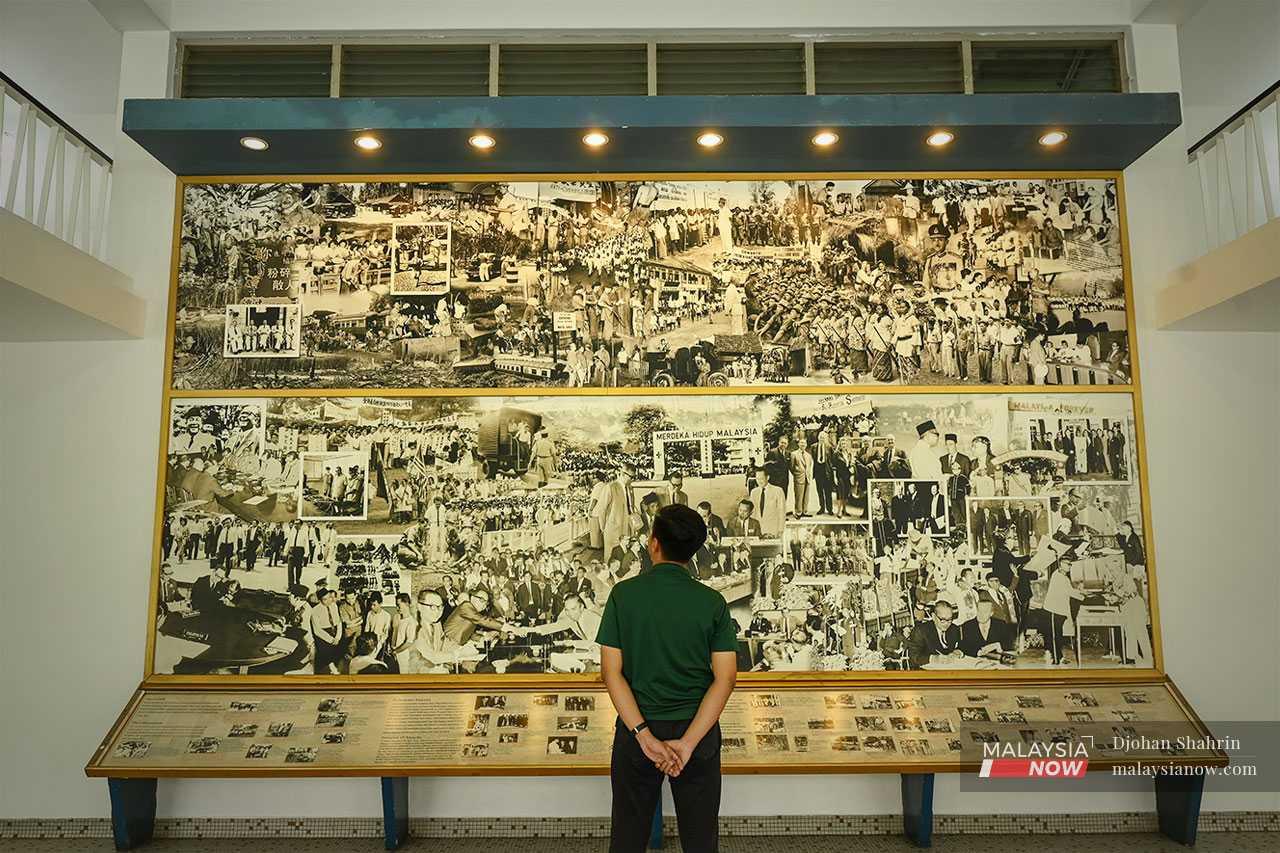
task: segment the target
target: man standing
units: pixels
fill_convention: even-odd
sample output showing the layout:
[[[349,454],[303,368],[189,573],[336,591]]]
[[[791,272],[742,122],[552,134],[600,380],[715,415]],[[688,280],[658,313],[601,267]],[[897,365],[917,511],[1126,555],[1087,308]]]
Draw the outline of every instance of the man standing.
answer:
[[[813,483],[817,493],[819,515],[833,515],[833,493],[834,489],[833,466],[836,456],[836,448],[830,427],[825,427],[819,433],[818,439],[811,450],[813,479]]]
[[[772,483],[766,467],[758,466],[755,471],[756,485],[750,492],[749,499],[754,508],[754,519],[758,522],[761,536],[778,539],[781,535],[787,512],[786,505],[787,497],[783,489]]]
[[[791,480],[793,484],[792,495],[794,502],[794,514],[797,518],[807,516],[811,483],[812,479],[813,458],[805,444],[800,442],[790,456],[790,468]]]
[[[918,441],[912,448],[908,455],[912,479],[939,481],[943,480],[943,473],[939,457],[936,451],[939,435],[933,420],[927,420],[917,425]]]
[[[946,478],[946,495],[949,507],[951,528],[963,528],[965,524],[965,499],[969,492],[969,475],[972,469],[972,460],[966,455],[958,452],[958,435],[949,432],[944,438],[947,453],[940,458],[940,466]]]
[[[674,472],[669,475],[670,493],[670,504],[688,505],[689,501],[687,493],[683,489],[683,475],[678,472]]]
[[[706,540],[706,525],[694,510],[674,504],[658,512],[647,546],[655,567],[650,573],[618,583],[610,594],[597,637],[601,647],[602,675],[618,715],[614,739],[611,778],[613,797],[610,853],[641,853],[646,847],[664,776],[670,778],[683,850],[709,853],[718,849],[718,816],[721,790],[719,718],[736,682],[738,644],[735,626],[723,595],[693,579],[685,565]]]
[[[599,514],[602,537],[603,553],[607,555],[612,553],[613,549],[622,539],[638,530],[640,526],[640,522],[636,515],[635,502],[630,485],[634,472],[634,467],[624,463],[619,469],[614,479],[610,481],[603,491],[599,505]]]

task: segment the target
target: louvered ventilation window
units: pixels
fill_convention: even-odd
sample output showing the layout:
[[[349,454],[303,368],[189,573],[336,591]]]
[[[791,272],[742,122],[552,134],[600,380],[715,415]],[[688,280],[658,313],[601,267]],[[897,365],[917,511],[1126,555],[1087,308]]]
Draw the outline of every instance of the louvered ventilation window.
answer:
[[[502,44],[499,48],[499,95],[647,95],[647,47],[643,44],[545,45]]]
[[[843,94],[962,93],[964,89],[963,59],[960,42],[942,43],[818,43],[814,47],[816,94]]]
[[[803,44],[760,43],[756,44],[660,44],[657,49],[658,95],[688,95],[711,94],[739,95],[758,94],[805,94],[805,66]]]
[[[228,46],[186,45],[182,77],[182,98],[236,97],[327,97],[330,93],[330,81],[332,50],[329,45],[246,45]]]
[[[347,45],[343,47],[341,57],[340,95],[344,97],[413,96],[484,96],[488,95],[489,46],[482,45]]]
[[[1057,92],[1122,92],[1118,41],[1105,41],[977,42],[972,44],[974,91],[980,93]]]

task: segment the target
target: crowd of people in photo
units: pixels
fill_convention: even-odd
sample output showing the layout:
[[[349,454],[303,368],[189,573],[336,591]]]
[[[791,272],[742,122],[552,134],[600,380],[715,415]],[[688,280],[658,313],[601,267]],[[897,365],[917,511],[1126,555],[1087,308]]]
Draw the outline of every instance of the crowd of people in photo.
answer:
[[[284,355],[297,354],[299,345],[297,308],[291,306],[265,306],[259,309],[252,306],[228,306],[224,343],[224,354],[229,357]]]
[[[1086,422],[1078,424],[1063,423],[1057,432],[1034,426],[1030,428],[1029,443],[1032,450],[1052,450],[1066,456],[1065,473],[1068,479],[1097,475],[1105,479],[1124,481],[1129,480],[1127,460],[1127,442],[1123,425],[1114,421],[1107,425]]]

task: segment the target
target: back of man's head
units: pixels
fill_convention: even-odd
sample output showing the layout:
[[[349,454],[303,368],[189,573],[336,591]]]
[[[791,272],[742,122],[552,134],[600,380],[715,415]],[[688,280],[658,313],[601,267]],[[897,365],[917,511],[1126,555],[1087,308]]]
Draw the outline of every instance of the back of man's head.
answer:
[[[656,541],[664,559],[680,563],[686,563],[705,542],[707,535],[706,524],[697,511],[683,504],[672,504],[658,510],[653,519],[652,536]]]

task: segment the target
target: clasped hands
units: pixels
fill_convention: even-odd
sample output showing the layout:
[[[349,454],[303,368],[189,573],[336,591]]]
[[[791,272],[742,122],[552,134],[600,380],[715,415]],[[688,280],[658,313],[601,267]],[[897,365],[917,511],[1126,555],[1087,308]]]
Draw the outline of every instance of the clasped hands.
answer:
[[[694,744],[678,739],[661,741],[646,728],[636,736],[643,753],[667,776],[677,777],[682,771],[692,755]]]

